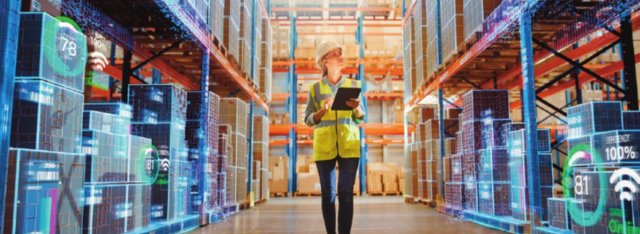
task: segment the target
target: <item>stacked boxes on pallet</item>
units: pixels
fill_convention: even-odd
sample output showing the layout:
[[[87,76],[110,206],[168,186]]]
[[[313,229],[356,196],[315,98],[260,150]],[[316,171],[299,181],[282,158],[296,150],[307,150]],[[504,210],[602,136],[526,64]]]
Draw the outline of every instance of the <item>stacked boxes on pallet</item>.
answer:
[[[254,116],[253,119],[254,128],[253,135],[253,158],[254,162],[260,162],[261,167],[254,168],[254,178],[260,178],[258,184],[262,186],[258,187],[254,187],[253,191],[255,195],[255,200],[262,200],[267,198],[269,193],[268,190],[268,186],[264,186],[264,180],[268,180],[268,178],[261,175],[268,171],[269,159],[269,122],[266,116]]]
[[[210,0],[210,9],[209,26],[212,36],[217,39],[222,44],[224,39],[223,40],[224,32],[225,0]]]
[[[367,180],[366,184],[367,188],[367,192],[370,194],[385,194],[390,193],[394,194],[399,193],[399,184],[398,167],[396,163],[367,163],[366,168]],[[359,178],[356,176],[354,188],[354,192],[359,191]]]
[[[236,182],[232,179],[235,178],[232,174],[228,174],[229,162],[229,153],[231,150],[231,145],[229,140],[229,136],[227,130],[231,128],[227,125],[219,125],[218,128],[219,135],[218,136],[218,169],[217,167],[218,175],[218,184],[219,182],[218,199],[221,207],[226,207],[234,204],[235,192],[235,186],[231,183]]]
[[[224,0],[224,8],[223,31],[223,43],[227,50],[229,55],[236,63],[240,63],[240,31],[240,0]]]
[[[63,51],[55,45],[47,46],[43,33],[58,32],[73,43],[86,44],[86,37],[75,30],[63,27],[61,23],[49,15],[41,13],[21,13],[20,22],[20,39],[18,43],[18,55],[10,140],[10,147],[7,172],[6,201],[20,201],[19,203],[9,202],[5,206],[4,228],[15,233],[53,232],[66,233],[82,233],[83,213],[81,207],[75,207],[84,200],[83,196],[85,172],[85,158],[81,150],[83,105],[84,69],[86,62],[86,50],[78,50],[78,56],[73,57],[57,51]],[[63,63],[72,68],[81,68],[74,75],[54,65]],[[64,56],[57,59],[49,56]]]
[[[405,144],[405,153],[404,157],[405,161],[404,172],[405,176],[404,177],[405,183],[404,181],[405,187],[403,193],[404,197],[412,199],[414,198],[413,185],[413,181],[416,176],[413,175],[416,173],[413,169],[414,164],[412,160],[413,150],[415,144],[414,137],[414,133],[412,133],[411,138],[412,139],[411,143]]]
[[[430,73],[426,73],[426,70],[425,70],[428,58],[427,55],[427,14],[426,10],[428,6],[426,4],[427,0],[417,0],[414,10],[413,21],[414,19],[414,36],[415,50],[413,51],[415,60],[416,75],[411,82],[416,84],[417,86],[421,85]]]
[[[403,34],[404,36],[403,41],[404,51],[403,55],[404,65],[403,67],[404,71],[404,92],[409,94],[413,93],[413,80],[416,76],[416,68],[412,65],[416,62],[414,50],[416,52],[414,36],[415,38],[413,23],[414,23],[413,18],[415,16],[409,16],[409,20],[407,20],[403,30]],[[412,95],[405,95],[405,97],[409,97]]]
[[[229,179],[234,179],[233,183],[235,194],[235,203],[242,203],[246,201],[247,197],[247,184],[249,175],[247,171],[248,165],[248,142],[246,137],[248,132],[248,105],[240,99],[234,98],[223,98],[220,102],[220,124],[228,125],[229,129],[227,129],[225,133],[229,136],[231,147],[229,154],[229,159],[228,163],[229,167],[227,173]]]
[[[270,158],[269,163],[269,172],[271,176],[269,178],[269,186],[268,184],[270,194],[285,194],[289,192],[289,176],[288,178],[289,172],[289,158],[286,156],[280,156],[278,157],[274,157]]]
[[[431,174],[432,168],[427,169],[427,165],[431,166],[433,165],[432,150],[432,144],[431,140],[434,138],[432,131],[433,127],[437,128],[439,126],[433,126],[433,120],[435,117],[435,108],[423,107],[418,109],[418,116],[419,122],[416,127],[416,144],[418,153],[417,160],[418,192],[417,190],[418,199],[432,201],[430,195],[432,191],[428,185],[431,181],[433,175]],[[425,122],[429,122],[428,126]]]
[[[500,4],[503,0],[464,0],[463,6],[464,22],[464,39],[468,39],[472,37],[476,32],[482,31],[482,26],[484,22],[490,15]]]
[[[508,189],[503,189],[502,186],[508,186],[508,175],[505,164],[494,163],[498,166],[504,166],[503,170],[495,170],[491,168],[492,161],[498,162],[506,156],[506,143],[500,141],[498,136],[502,125],[509,122],[508,90],[474,90],[463,95],[462,135],[463,139],[462,150],[462,171],[464,186],[464,209],[479,212],[478,202],[483,204],[482,212],[495,215],[496,211],[507,212],[500,209],[494,209],[508,204]],[[479,184],[483,190],[483,196],[479,197]],[[501,193],[499,197],[492,196],[496,191]],[[482,163],[488,162],[486,168]],[[507,176],[499,175],[506,172]]]
[[[148,226],[150,222],[151,198],[151,185],[154,181],[158,168],[147,167],[148,163],[154,163],[154,153],[147,153],[147,150],[152,149],[152,141],[148,138],[130,135],[131,125],[132,109],[130,105],[115,103],[93,103],[85,105],[83,128],[83,152],[86,156],[85,184],[84,195],[85,199],[83,228],[85,233],[125,233],[141,229]]]
[[[418,194],[420,198],[429,201],[436,201],[437,194],[442,194],[441,188],[438,181],[442,181],[441,175],[440,156],[440,149],[441,145],[440,136],[440,122],[435,118],[436,108],[424,107],[419,109],[419,122],[416,129],[416,137],[419,144],[418,161],[418,175],[419,179]],[[444,119],[445,131],[445,141],[452,136],[458,131],[458,119]],[[451,148],[445,148],[445,152],[451,152]]]
[[[416,140],[416,136],[414,131],[411,136],[411,143],[406,146],[405,152],[405,161],[406,161],[404,170],[406,175],[405,178],[405,197],[412,199],[420,199],[419,190],[418,160],[419,144]]]
[[[511,207],[514,219],[527,221],[530,220],[529,201],[530,198],[528,193],[530,189],[528,185],[528,177],[533,174],[527,170],[527,164],[526,153],[529,147],[526,143],[525,133],[525,129],[510,131],[508,140],[509,154],[509,169],[511,176]],[[553,197],[553,171],[549,129],[539,129],[537,132],[539,167],[539,175],[534,175],[535,179],[540,181],[540,195],[542,204],[540,218],[547,221],[547,199]]]
[[[262,30],[263,25],[262,21],[263,21],[264,16],[259,4],[258,3],[259,0],[255,0],[256,5],[254,6],[256,7],[251,29],[252,29],[254,36],[254,40],[251,45],[254,51],[252,56],[252,67],[253,65],[252,72],[253,76],[252,78],[256,85],[260,86],[262,82],[263,77],[261,75],[260,70],[262,66],[262,55],[261,51],[263,50],[263,28]]]
[[[163,221],[171,221],[189,214],[188,202],[191,198],[191,193],[183,193],[189,189],[188,183],[190,179],[191,164],[188,160],[188,153],[185,143],[186,115],[187,107],[187,93],[173,85],[131,85],[129,92],[129,103],[133,108],[132,134],[152,139],[153,145],[158,149],[159,169],[157,180],[152,186],[152,220]]]
[[[462,156],[463,135],[461,131],[458,131],[455,135],[455,148],[450,156],[446,157],[444,162],[448,162],[445,168],[445,172],[448,167],[450,171],[445,173],[445,189],[447,208],[451,215],[457,215],[462,209],[464,201],[464,186],[462,162]],[[447,176],[449,178],[447,181]]]
[[[239,60],[241,72],[247,75],[251,75],[252,63],[253,58],[251,50],[253,46],[252,43],[253,16],[254,0],[235,0],[240,2],[240,8],[239,39]]]
[[[273,45],[272,47],[273,39],[273,31],[272,27],[268,18],[263,18],[261,23],[262,23],[262,43],[260,68],[259,72],[261,78],[259,84],[260,93],[264,94],[269,102],[271,100],[272,72],[273,62],[272,64],[273,56]]]
[[[464,29],[463,0],[448,0],[446,1],[441,1],[441,24],[442,58],[444,63],[451,56],[457,53],[457,46],[464,42]]]
[[[219,108],[220,97],[211,92],[206,92],[207,109],[202,111],[203,96],[203,92],[188,92],[187,97],[188,101],[187,108],[186,137],[188,145],[188,158],[192,165],[191,183],[189,183],[193,196],[190,208],[193,214],[199,214],[204,217],[218,212],[220,207],[217,197],[219,186],[217,175],[218,171],[218,130]],[[208,149],[204,152],[201,150],[204,145]],[[203,127],[206,133],[200,131]]]
[[[427,45],[426,50],[426,57],[427,59],[425,67],[425,73],[428,76],[434,73],[438,65],[438,47],[437,38],[438,34],[437,15],[436,9],[437,7],[436,0],[427,0],[424,4],[426,8],[426,16],[427,24],[426,41]]]

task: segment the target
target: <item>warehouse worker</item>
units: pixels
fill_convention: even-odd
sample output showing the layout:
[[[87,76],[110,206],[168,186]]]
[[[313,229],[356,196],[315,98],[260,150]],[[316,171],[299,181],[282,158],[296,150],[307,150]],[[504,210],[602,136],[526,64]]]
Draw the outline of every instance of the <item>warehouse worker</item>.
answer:
[[[327,233],[334,234],[336,230],[336,221],[335,198],[336,162],[340,169],[338,187],[339,212],[338,217],[338,233],[343,234],[350,233],[353,216],[353,191],[360,155],[360,133],[357,125],[363,121],[365,115],[363,106],[359,99],[350,99],[346,104],[354,110],[348,111],[335,111],[331,110],[333,99],[339,87],[361,87],[361,82],[347,78],[342,75],[341,70],[344,66],[344,60],[342,54],[342,48],[336,42],[326,42],[318,47],[316,55],[316,63],[322,70],[322,80],[310,86],[310,93],[305,114],[305,123],[309,126],[315,126],[314,133],[313,156],[317,166],[320,178],[322,197],[322,211]]]

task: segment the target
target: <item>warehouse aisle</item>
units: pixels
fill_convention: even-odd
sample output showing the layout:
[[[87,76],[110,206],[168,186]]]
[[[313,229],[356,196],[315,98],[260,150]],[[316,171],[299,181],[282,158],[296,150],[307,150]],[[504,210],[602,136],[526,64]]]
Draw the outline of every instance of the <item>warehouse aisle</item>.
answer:
[[[374,234],[385,233],[401,234],[418,233],[463,233],[467,234],[478,233],[503,233],[498,231],[488,229],[472,223],[453,218],[422,206],[404,203],[399,196],[385,197],[368,197],[356,197],[356,208],[352,232],[356,234],[361,233]],[[321,214],[319,197],[303,198],[297,197],[295,198],[273,198],[267,203],[239,213],[220,223],[212,224],[192,232],[192,234],[219,233],[307,233],[321,234],[325,233]]]

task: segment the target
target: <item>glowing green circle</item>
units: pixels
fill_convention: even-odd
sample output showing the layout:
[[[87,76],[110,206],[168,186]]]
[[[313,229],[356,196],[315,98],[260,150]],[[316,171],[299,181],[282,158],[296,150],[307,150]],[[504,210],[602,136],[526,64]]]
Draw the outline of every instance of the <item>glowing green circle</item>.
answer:
[[[159,173],[158,160],[159,157],[157,152],[158,152],[156,147],[150,144],[149,145],[145,145],[140,148],[137,153],[135,159],[135,166],[136,164],[135,173],[136,177],[140,177],[137,180],[145,184],[153,184],[157,179]],[[150,162],[152,166],[152,170],[147,170],[147,166]],[[151,150],[151,157],[147,158],[147,152]]]
[[[44,45],[43,52],[47,60],[51,65],[56,73],[67,77],[80,75],[84,72],[87,60],[88,45],[84,36],[75,38],[77,46],[77,56],[78,56],[76,64],[72,67],[66,64],[65,59],[61,58],[56,48],[58,47],[57,40],[57,36],[62,28],[62,23],[66,23],[71,25],[76,29],[80,28],[74,21],[67,17],[58,17],[57,20],[51,20],[47,21],[43,34],[43,43]],[[82,34],[82,31],[78,30],[77,34]]]
[[[576,203],[571,203],[568,199],[566,202],[566,206],[573,220],[581,226],[587,227],[595,225],[600,219],[605,211],[606,201],[608,196],[607,191],[607,179],[605,173],[599,173],[600,191],[598,205],[594,212],[588,211],[583,211],[578,207]],[[598,172],[603,172],[604,170],[601,166],[602,160],[598,152],[589,145],[587,144],[578,144],[570,150],[569,157],[565,160],[563,172],[562,176],[563,194],[565,198],[574,198],[573,194],[572,179],[573,168],[570,164],[571,159],[579,152],[584,152],[588,154],[592,157]]]

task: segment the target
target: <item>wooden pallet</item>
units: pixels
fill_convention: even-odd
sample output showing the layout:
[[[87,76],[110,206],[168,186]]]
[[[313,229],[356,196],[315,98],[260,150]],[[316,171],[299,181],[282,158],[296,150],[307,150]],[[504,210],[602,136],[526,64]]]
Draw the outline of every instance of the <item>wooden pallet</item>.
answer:
[[[239,203],[238,205],[240,210],[245,210],[250,208],[250,202],[246,201],[247,202]]]
[[[236,68],[236,70],[241,71],[240,68],[239,62],[238,62],[237,58],[236,58],[231,54],[227,54],[227,58],[232,67]]]
[[[412,197],[404,197],[404,202],[407,203],[412,204],[416,203],[416,200]]]
[[[418,199],[418,204],[420,204],[431,208],[435,208],[435,201],[431,200],[422,199]]]
[[[255,205],[258,205],[263,204],[267,202],[267,199],[260,199],[262,200],[255,201]]]
[[[228,58],[229,56],[227,48],[224,45],[222,41],[213,35],[212,36],[211,34],[213,43],[224,56]]]
[[[369,195],[374,196],[388,196],[386,195],[393,196],[391,195],[395,196],[400,195],[400,192],[396,192],[398,191],[394,192],[369,192]]]
[[[301,192],[295,192],[294,195],[294,197],[303,197],[307,196],[305,197],[317,196],[321,196],[321,192],[309,192],[305,193]]]
[[[288,193],[284,192],[286,193],[270,193],[270,197],[288,197]]]

